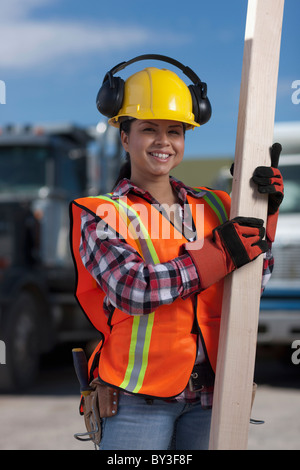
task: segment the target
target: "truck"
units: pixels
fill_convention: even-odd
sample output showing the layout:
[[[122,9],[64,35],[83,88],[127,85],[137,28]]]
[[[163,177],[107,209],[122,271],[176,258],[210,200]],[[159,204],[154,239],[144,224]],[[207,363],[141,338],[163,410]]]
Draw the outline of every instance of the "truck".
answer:
[[[281,142],[283,150],[278,164],[284,179],[284,199],[280,207],[275,241],[272,246],[272,251],[274,258],[274,269],[261,298],[258,329],[258,346],[269,347],[285,350],[292,347],[293,343],[300,340],[300,122],[275,122],[273,142]],[[216,176],[214,186],[231,193],[232,178],[228,166],[223,166]]]
[[[258,343],[262,345],[281,346],[286,350],[292,347],[293,343],[300,339],[300,122],[285,122],[275,124],[274,139],[282,144],[283,150],[280,158],[279,165],[284,181],[284,199],[280,208],[275,241],[272,247],[274,258],[274,270],[261,299],[258,333]]]
[[[40,125],[18,126],[8,125],[0,129],[0,340],[5,346],[5,364],[0,363],[0,391],[16,391],[26,389],[37,377],[41,357],[62,342],[91,340],[97,333],[82,313],[74,297],[75,275],[69,242],[69,203],[74,198],[106,192],[111,189],[119,171],[121,151],[117,130],[101,121],[97,126],[83,127],[67,123]]]

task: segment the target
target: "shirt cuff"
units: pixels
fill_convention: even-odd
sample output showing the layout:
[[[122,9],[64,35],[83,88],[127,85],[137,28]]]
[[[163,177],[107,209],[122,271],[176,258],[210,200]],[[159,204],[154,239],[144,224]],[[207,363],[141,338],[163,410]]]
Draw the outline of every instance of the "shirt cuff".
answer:
[[[188,254],[184,254],[174,259],[173,261],[176,265],[179,271],[182,283],[182,290],[179,295],[184,299],[188,298],[193,294],[198,293],[201,289],[199,277],[195,266],[190,255]]]

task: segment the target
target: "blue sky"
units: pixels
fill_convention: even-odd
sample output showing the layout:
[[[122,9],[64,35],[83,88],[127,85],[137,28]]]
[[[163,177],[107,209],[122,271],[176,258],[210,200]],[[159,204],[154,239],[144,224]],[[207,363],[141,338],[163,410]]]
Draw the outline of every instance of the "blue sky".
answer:
[[[234,154],[247,5],[247,0],[192,0],[184,2],[154,0],[147,2],[140,0],[115,1],[88,0],[81,2],[66,0],[10,0],[0,5],[0,80],[4,81],[6,88],[6,104],[0,104],[0,126],[9,123],[17,124],[49,122],[72,122],[82,125],[94,125],[102,118],[95,106],[96,95],[106,72],[117,63],[143,53],[157,53],[170,56],[191,67],[208,85],[208,94],[213,106],[213,115],[211,121],[201,128],[188,132],[186,140],[186,156],[229,155]],[[292,83],[300,78],[300,0],[285,0],[276,112],[276,121],[300,121],[300,105],[292,103]],[[165,66],[167,64],[141,62],[125,69],[120,75],[124,78],[142,67],[149,65]]]

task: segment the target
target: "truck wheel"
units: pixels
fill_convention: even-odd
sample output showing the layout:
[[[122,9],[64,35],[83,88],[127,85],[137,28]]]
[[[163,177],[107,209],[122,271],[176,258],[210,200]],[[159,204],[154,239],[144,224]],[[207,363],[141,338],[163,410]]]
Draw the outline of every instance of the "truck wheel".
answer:
[[[5,331],[6,359],[6,365],[1,365],[0,372],[0,390],[9,390],[17,392],[25,389],[33,383],[36,377],[39,366],[39,338],[38,315],[38,309],[37,304],[31,294],[27,292],[22,292],[9,309]]]

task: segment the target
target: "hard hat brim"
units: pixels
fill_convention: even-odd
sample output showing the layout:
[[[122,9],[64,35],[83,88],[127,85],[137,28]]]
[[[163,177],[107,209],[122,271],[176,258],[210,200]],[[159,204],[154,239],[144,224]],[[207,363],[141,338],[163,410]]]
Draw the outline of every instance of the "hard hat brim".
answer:
[[[186,130],[194,129],[196,127],[200,127],[200,124],[192,120],[183,119],[185,118],[180,119],[177,113],[176,118],[169,115],[164,116],[160,115],[160,117],[153,116],[153,114],[145,115],[145,113],[144,112],[142,117],[137,113],[133,113],[129,115],[127,114],[120,114],[116,117],[112,117],[108,122],[111,126],[118,128],[120,127],[120,122],[126,118],[132,118],[142,120],[168,120],[176,122],[181,122],[185,124],[186,124]]]

